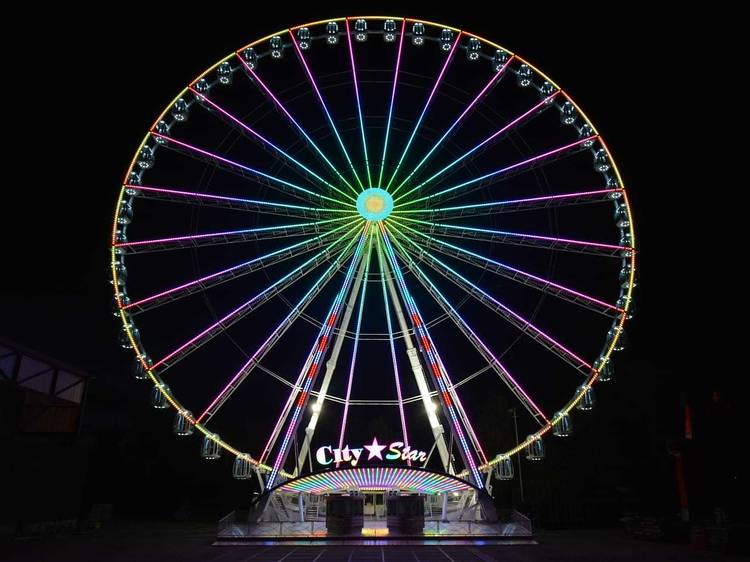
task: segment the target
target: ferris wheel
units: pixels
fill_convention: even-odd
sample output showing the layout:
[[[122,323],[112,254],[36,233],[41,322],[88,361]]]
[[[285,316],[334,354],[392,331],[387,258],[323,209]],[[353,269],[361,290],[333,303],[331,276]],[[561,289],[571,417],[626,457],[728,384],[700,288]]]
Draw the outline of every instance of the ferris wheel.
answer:
[[[303,24],[259,39],[226,56],[187,85],[154,121],[134,156],[117,199],[111,246],[114,315],[122,321],[121,344],[135,352],[134,377],[151,382],[153,407],[174,409],[174,433],[200,435],[202,457],[234,456],[234,477],[261,475],[267,489],[311,471],[328,466],[357,463],[353,450],[383,461],[383,444],[390,441],[397,465],[417,468],[432,466],[483,489],[491,476],[512,478],[515,454],[537,461],[545,456],[545,438],[570,436],[574,412],[593,408],[595,383],[612,379],[612,354],[624,348],[624,323],[631,317],[636,255],[631,210],[621,176],[601,135],[570,96],[530,62],[489,40],[449,26],[402,17],[352,17]],[[495,434],[490,422],[495,395],[520,412],[525,439]]]

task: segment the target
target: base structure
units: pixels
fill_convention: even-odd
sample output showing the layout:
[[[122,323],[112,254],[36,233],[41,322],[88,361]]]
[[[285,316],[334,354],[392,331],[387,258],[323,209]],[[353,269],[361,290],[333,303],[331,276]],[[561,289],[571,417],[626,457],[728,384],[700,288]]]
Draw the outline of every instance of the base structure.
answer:
[[[531,520],[514,510],[497,510],[486,491],[477,489],[469,483],[454,476],[415,468],[369,468],[333,470],[310,474],[285,482],[266,492],[246,511],[234,511],[219,521],[217,538],[220,543],[265,542],[360,542],[375,544],[412,542],[532,539]]]

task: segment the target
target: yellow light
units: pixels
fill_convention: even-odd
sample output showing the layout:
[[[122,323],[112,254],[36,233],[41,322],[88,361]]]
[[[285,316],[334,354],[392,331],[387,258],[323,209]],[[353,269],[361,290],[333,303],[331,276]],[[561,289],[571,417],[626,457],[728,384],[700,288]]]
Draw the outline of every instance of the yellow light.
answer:
[[[364,536],[388,536],[389,532],[389,528],[362,528],[361,534]]]
[[[378,195],[370,195],[365,201],[365,207],[368,212],[373,213],[378,213],[382,212],[385,208],[386,204],[385,200],[382,196]]]

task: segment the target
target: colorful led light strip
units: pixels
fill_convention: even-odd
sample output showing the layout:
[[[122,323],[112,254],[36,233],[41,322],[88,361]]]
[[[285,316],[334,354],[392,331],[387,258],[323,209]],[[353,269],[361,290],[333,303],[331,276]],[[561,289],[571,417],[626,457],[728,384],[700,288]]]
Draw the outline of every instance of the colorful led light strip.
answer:
[[[249,370],[270,347],[280,334],[288,327],[289,323],[308,301],[309,297],[314,294],[326,283],[330,280],[330,274],[336,271],[354,242],[353,238],[320,277],[297,303],[277,327],[256,351],[231,379],[203,412],[195,421],[199,422],[214,415],[218,409],[226,400],[233,390],[237,388],[249,373]]]
[[[317,374],[320,365],[330,342],[330,333],[339,316],[340,309],[344,299],[351,286],[355,270],[359,262],[365,242],[371,224],[368,220],[360,236],[359,241],[345,278],[341,289],[334,300],[309,355],[312,360],[307,367],[301,392],[294,408],[291,421],[283,438],[272,469],[266,484],[267,488],[272,488],[282,464],[286,461],[287,448],[292,436],[296,432],[300,414],[307,403],[311,386]]]
[[[408,254],[397,238],[392,239],[402,251],[400,255],[418,275],[430,288],[432,292],[436,293],[442,302],[451,312],[453,317],[457,319],[465,329],[469,331],[474,339],[497,366],[512,387],[512,392],[521,394],[529,406],[533,407],[532,416],[540,416],[545,422],[549,421],[544,413],[512,375],[510,372],[492,352],[487,345],[474,331],[443,294],[418,265]],[[458,402],[457,393],[455,397]]]
[[[552,287],[571,296],[597,305],[605,309],[614,311],[621,313],[623,309],[557,283],[503,263],[464,248],[425,234],[394,219],[399,226],[421,237],[430,241],[428,247],[433,243],[453,249],[460,253],[477,258],[485,262],[493,265],[500,269],[526,277],[542,285],[542,287],[532,286],[547,293],[546,287]],[[511,279],[517,280],[516,276]]]
[[[358,175],[333,119],[316,81],[308,64],[304,57],[303,53],[298,44],[294,35],[290,30],[290,36],[298,57],[305,70],[309,80],[315,91],[321,106],[325,113],[331,128],[335,136],[356,181],[361,189],[364,189],[364,185]]]
[[[429,200],[457,190],[470,185],[478,183],[486,179],[503,174],[548,158],[572,149],[590,141],[597,137],[591,136],[576,141],[513,164],[483,175],[442,190],[430,195],[411,200],[402,205],[412,205],[420,202]],[[396,201],[404,197],[402,194]]]
[[[551,102],[558,92],[555,92],[544,99],[522,114],[518,116],[476,145],[444,167],[402,195],[404,197],[423,187],[438,177],[442,175],[448,170],[453,167],[487,144],[491,142],[510,130],[514,127],[522,122],[528,117],[535,114],[540,109],[549,106]]]
[[[284,259],[288,259],[316,248],[311,243],[322,240],[350,226],[360,219],[355,219],[338,227],[317,236],[306,239],[296,243],[268,253],[225,269],[213,273],[202,277],[133,302],[123,307],[125,310],[136,307],[140,307],[150,302],[184,290],[234,273],[242,269],[247,269],[255,264],[262,263],[263,260],[276,256],[282,255],[296,249],[301,248],[301,252],[297,254],[291,254]]]
[[[312,264],[313,268],[318,265],[318,259],[323,256],[329,254],[330,249],[326,248],[315,255],[277,280],[257,295],[242,304],[177,348],[160,360],[153,364],[152,369],[156,369],[161,365],[169,361],[174,357],[184,351],[187,347],[194,346],[198,341],[218,327],[224,327],[228,320],[239,314],[246,309],[266,296],[275,292],[277,288],[290,278],[294,278],[298,281],[300,277],[295,277],[299,272],[304,271]]]
[[[276,107],[282,111],[287,118],[297,129],[318,154],[337,176],[340,180],[352,190],[355,196],[358,192],[351,184],[338,170],[335,166],[300,124],[291,114],[280,100],[257,74],[242,58],[237,51],[236,55],[250,76],[273,101]]]
[[[353,214],[357,212],[341,209],[335,209],[323,207],[313,207],[277,202],[262,201],[251,199],[217,195],[195,192],[150,186],[145,186],[130,184],[125,184],[123,188],[141,192],[163,194],[191,198],[210,200],[220,202],[244,204],[253,206],[283,209],[291,211],[300,211],[317,214],[322,212],[335,213],[346,213]]]
[[[355,93],[363,150],[365,166],[368,180],[368,187],[373,188],[370,168],[364,122],[362,112],[360,96],[357,77],[355,60],[348,18],[346,18],[345,23],[349,55],[351,63],[353,82]]]
[[[400,67],[402,54],[402,49],[406,25],[406,19],[403,19],[397,55],[392,89],[385,135],[380,167],[379,177],[377,185],[380,186],[382,185],[384,169],[390,133],[397,86]]]
[[[357,322],[356,322],[352,355],[348,377],[343,411],[338,445],[339,449],[343,448],[347,422],[355,367],[359,346],[362,320],[364,313],[364,306],[369,276],[372,248],[372,242],[373,238],[371,230],[369,236],[368,249],[364,258],[365,262],[364,278],[365,282],[362,284],[359,299]]]
[[[575,245],[585,247],[591,247],[611,250],[616,251],[629,251],[633,249],[628,246],[615,245],[596,242],[556,237],[545,236],[526,233],[514,232],[480,228],[427,221],[402,216],[401,220],[432,226],[431,233],[438,229],[462,231],[482,233],[506,237],[525,238],[542,241]]]
[[[437,149],[442,146],[444,141],[463,119],[485,95],[489,89],[495,85],[513,59],[512,55],[508,60],[490,79],[475,97],[466,107],[463,111],[454,121],[437,141],[433,145],[416,166],[399,184],[392,192],[394,196],[421,168],[434,152]]]
[[[536,208],[533,204],[540,204],[548,202],[582,199],[587,197],[610,196],[615,193],[622,193],[623,189],[601,189],[588,191],[536,197],[508,200],[503,200],[492,202],[445,207],[417,209],[393,209],[392,214],[410,214],[419,213],[426,214],[451,213],[455,212],[460,213],[469,209],[490,209],[495,206],[500,207],[509,206],[521,206],[521,211],[530,208]],[[538,208],[547,208],[545,205]]]
[[[458,410],[460,417],[464,422],[468,434],[475,448],[479,455],[481,462],[488,462],[480,442],[477,437],[471,424],[470,424],[468,415],[453,384],[448,377],[447,371],[433,342],[432,350],[440,366],[443,370],[448,381],[446,387],[454,404]],[[504,367],[498,362],[495,363],[504,369]],[[432,342],[431,336],[427,333],[430,339],[428,343]],[[423,341],[422,343],[431,347]],[[394,260],[396,254],[394,250]],[[475,335],[472,329],[471,333]],[[397,243],[399,242],[394,239]]]
[[[346,198],[355,201],[354,197],[340,189],[319,175],[271,141],[265,137],[223,108],[206,96],[197,92],[191,85],[190,89],[199,99],[208,104],[214,109],[241,128],[272,148],[287,159],[331,189],[336,191]]]
[[[265,227],[227,231],[223,231],[191,235],[176,236],[156,239],[152,239],[124,242],[115,244],[115,247],[138,247],[146,245],[158,245],[184,241],[196,241],[210,238],[242,236],[243,235],[268,232],[273,233],[278,231],[311,228],[317,229],[318,226],[334,222],[350,219],[350,217],[340,217],[337,218],[311,222]]]
[[[360,468],[340,469],[306,475],[278,486],[276,490],[289,493],[307,493],[320,494],[328,492],[345,492],[351,490],[364,490],[383,491],[396,490],[430,494],[460,492],[472,489],[472,485],[464,480],[451,476],[414,468],[396,467],[364,467]]]
[[[188,143],[154,132],[154,136],[161,138],[171,143],[211,159],[253,174],[266,179],[270,182],[275,182],[293,189],[293,190],[305,193],[311,196],[315,199],[321,199],[335,203],[338,206],[351,206],[351,203],[346,203],[338,199],[324,195],[261,171],[218,155],[209,151],[196,147]]]
[[[436,80],[419,117],[407,142],[390,179],[385,189],[389,190],[396,177],[401,166],[428,110],[431,102],[437,90],[441,83],[445,73],[450,63],[453,59],[456,49],[460,41],[462,33],[460,30],[457,36]]]
[[[471,475],[471,479],[476,486],[482,488],[484,485],[477,469],[476,462],[465,436],[448,389],[453,385],[447,372],[435,349],[434,343],[425,325],[417,306],[408,289],[398,264],[385,227],[382,222],[378,223],[392,270],[395,272],[398,286],[400,287],[402,296],[410,313],[410,317],[415,333],[421,340],[423,353],[427,359],[428,367],[438,385],[443,404],[449,415],[453,431],[460,445],[463,459]],[[462,421],[469,427],[470,423],[467,418]]]
[[[430,260],[438,264],[464,283],[469,286],[506,313],[514,318],[520,323],[529,328],[557,349],[561,351],[571,358],[577,363],[585,367],[589,370],[593,368],[590,364],[529,321],[493,297],[440,260],[424,248],[418,246],[420,255],[429,256]],[[405,240],[410,241],[409,237],[404,237]]]
[[[384,310],[386,318],[394,377],[397,394],[397,398],[399,410],[403,442],[407,448],[409,443],[400,379],[396,353],[393,328],[385,276],[385,267],[381,240],[378,236],[377,249],[384,306]],[[408,460],[408,465],[411,466],[411,460]]]

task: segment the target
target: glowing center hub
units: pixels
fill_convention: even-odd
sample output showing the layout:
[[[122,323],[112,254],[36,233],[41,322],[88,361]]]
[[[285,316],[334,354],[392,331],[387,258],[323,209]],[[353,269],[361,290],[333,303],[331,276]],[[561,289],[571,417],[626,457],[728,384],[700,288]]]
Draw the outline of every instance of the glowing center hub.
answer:
[[[374,221],[379,221],[385,219],[391,212],[393,208],[393,200],[390,194],[381,188],[371,188],[364,191],[358,196],[357,203],[357,209],[363,218]]]

